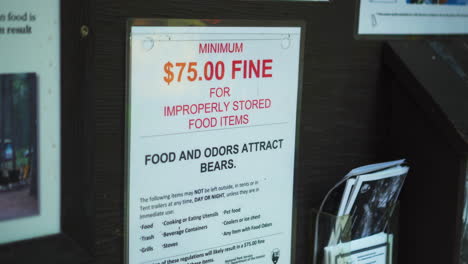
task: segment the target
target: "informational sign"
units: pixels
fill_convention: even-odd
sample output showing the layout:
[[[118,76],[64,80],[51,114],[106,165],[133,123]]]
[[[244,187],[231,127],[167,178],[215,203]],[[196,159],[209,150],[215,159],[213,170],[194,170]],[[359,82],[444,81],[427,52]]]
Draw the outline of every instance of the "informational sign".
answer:
[[[442,34],[464,34],[468,33],[468,0],[360,0],[358,34],[363,35],[429,35]]]
[[[154,20],[132,20],[129,27],[129,76],[127,120],[127,221],[126,250],[128,264],[206,263],[279,263],[291,263],[293,219],[293,193],[298,104],[300,90],[301,26],[296,23],[286,26],[247,26],[253,22],[229,22],[212,20],[205,23],[217,26],[203,26],[204,20],[184,21],[167,19],[166,26],[153,26]],[[185,24],[194,26],[171,26]]]
[[[270,1],[287,2],[330,2],[330,0],[244,0],[247,1]]]
[[[60,59],[59,0],[36,1],[32,0],[2,0],[0,4],[0,171],[0,244],[42,236],[60,233]]]

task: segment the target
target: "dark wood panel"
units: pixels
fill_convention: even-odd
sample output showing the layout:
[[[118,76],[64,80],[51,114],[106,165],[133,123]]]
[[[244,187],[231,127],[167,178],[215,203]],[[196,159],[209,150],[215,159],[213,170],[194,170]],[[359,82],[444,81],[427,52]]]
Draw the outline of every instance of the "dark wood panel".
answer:
[[[455,260],[458,236],[456,231],[459,227],[460,214],[458,214],[459,200],[460,179],[463,157],[452,148],[444,136],[425,113],[419,107],[418,103],[406,93],[404,86],[395,82],[392,88],[394,105],[392,109],[393,117],[391,121],[391,148],[388,152],[394,154],[393,158],[404,156],[410,162],[411,170],[401,194],[399,263],[459,263]],[[435,252],[430,255],[426,252]]]
[[[81,26],[86,24],[91,19],[88,11],[92,8],[85,2],[61,1],[61,83],[62,88],[61,99],[62,157],[62,180],[61,184],[62,206],[62,231],[67,233],[88,251],[92,251],[94,247],[94,213],[95,209],[94,205],[93,172],[94,156],[92,150],[94,143],[94,121],[93,100],[92,91],[86,88],[91,83],[87,71],[91,69],[92,59],[89,48],[91,41],[80,33]]]
[[[309,208],[317,203],[332,184],[352,167],[375,161],[376,147],[378,141],[376,120],[377,78],[379,72],[381,41],[357,41],[353,39],[356,0],[336,1],[330,4],[318,3],[254,2],[250,1],[157,1],[95,0],[92,20],[94,66],[88,70],[93,73],[95,79],[91,88],[95,94],[96,139],[94,180],[96,195],[96,260],[92,263],[123,263],[123,190],[124,186],[123,157],[124,127],[126,19],[130,17],[179,18],[261,19],[276,20],[306,20],[306,37],[300,153],[300,174],[296,180],[297,186],[298,210],[296,252],[296,263],[305,263],[310,251],[309,230],[310,225]]]
[[[459,263],[463,205],[465,196],[466,156],[468,149],[466,138],[468,109],[464,101],[468,96],[467,83],[430,47],[431,43],[423,40],[413,42],[393,42],[386,46],[384,53],[385,72],[383,85],[388,92],[388,97],[392,98],[388,115],[389,132],[386,155],[402,156],[408,159],[411,169],[401,195],[399,263],[419,262],[424,263]],[[447,45],[448,41],[442,41],[440,45]]]

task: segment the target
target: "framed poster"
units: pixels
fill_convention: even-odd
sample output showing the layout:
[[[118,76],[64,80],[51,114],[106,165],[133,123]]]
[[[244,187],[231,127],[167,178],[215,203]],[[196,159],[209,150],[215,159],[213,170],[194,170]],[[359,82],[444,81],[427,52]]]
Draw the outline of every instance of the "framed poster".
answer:
[[[197,263],[292,263],[294,182],[301,87],[303,26],[300,22],[153,19],[135,19],[128,22],[128,63],[126,176],[126,263],[145,263],[160,264],[186,262]]]
[[[464,34],[468,33],[468,0],[359,0],[357,32],[358,35],[456,35]]]
[[[2,0],[0,15],[0,82],[0,245],[22,240],[56,234],[60,233],[60,72],[60,4],[58,0],[37,1],[27,0]]]
[[[72,15],[85,8],[69,1],[49,0],[39,2],[30,0],[4,0],[0,5],[0,105],[0,263],[61,263],[84,262],[90,259],[90,255],[94,242],[94,224],[93,196],[90,169],[91,139],[85,135],[93,135],[91,127],[83,109],[89,109],[89,98],[85,95],[87,88],[81,80],[84,73],[77,60],[87,56],[74,56],[83,53],[83,45],[75,45],[84,38],[71,29],[77,28],[86,23]]]

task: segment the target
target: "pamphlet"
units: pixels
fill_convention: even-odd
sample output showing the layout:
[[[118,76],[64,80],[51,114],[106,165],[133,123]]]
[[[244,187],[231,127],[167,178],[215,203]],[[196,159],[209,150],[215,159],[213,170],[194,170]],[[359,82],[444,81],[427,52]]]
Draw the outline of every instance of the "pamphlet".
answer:
[[[392,257],[388,254],[392,252],[393,236],[382,232],[371,236],[332,246],[326,247],[325,250],[325,264],[366,264],[370,263],[375,264],[383,264],[387,263],[387,257]]]
[[[368,237],[384,232],[387,225],[409,169],[409,167],[404,165],[405,160],[398,160],[388,162],[373,164],[360,167],[353,169],[345,176],[347,180],[337,214],[338,218],[346,221],[336,221],[334,230],[332,230],[328,246],[334,246],[340,243],[362,239]],[[344,218],[342,216],[349,216]]]

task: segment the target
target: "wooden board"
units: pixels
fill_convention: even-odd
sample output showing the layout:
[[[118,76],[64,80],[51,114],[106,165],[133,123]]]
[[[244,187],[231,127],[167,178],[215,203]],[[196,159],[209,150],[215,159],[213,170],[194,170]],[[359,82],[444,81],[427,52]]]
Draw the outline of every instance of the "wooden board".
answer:
[[[86,71],[72,73],[67,78],[79,77],[83,84],[73,84],[86,91],[87,132],[95,132],[95,139],[89,134],[91,148],[88,152],[91,158],[89,166],[95,198],[95,259],[94,263],[122,263],[123,259],[124,179],[124,138],[125,67],[126,19],[132,17],[155,18],[203,18],[269,20],[304,20],[307,24],[304,71],[303,99],[300,146],[300,176],[296,179],[298,204],[297,219],[296,263],[305,263],[311,252],[309,208],[317,205],[328,189],[351,168],[376,161],[377,146],[381,139],[378,133],[377,116],[380,97],[377,91],[377,84],[380,67],[380,55],[382,43],[377,41],[357,41],[353,39],[356,0],[327,3],[226,1],[211,0],[207,1],[160,1],[90,0],[85,3],[85,11],[80,21],[89,27],[89,36],[80,38],[78,24],[73,29],[77,54],[68,53],[85,66]]]

